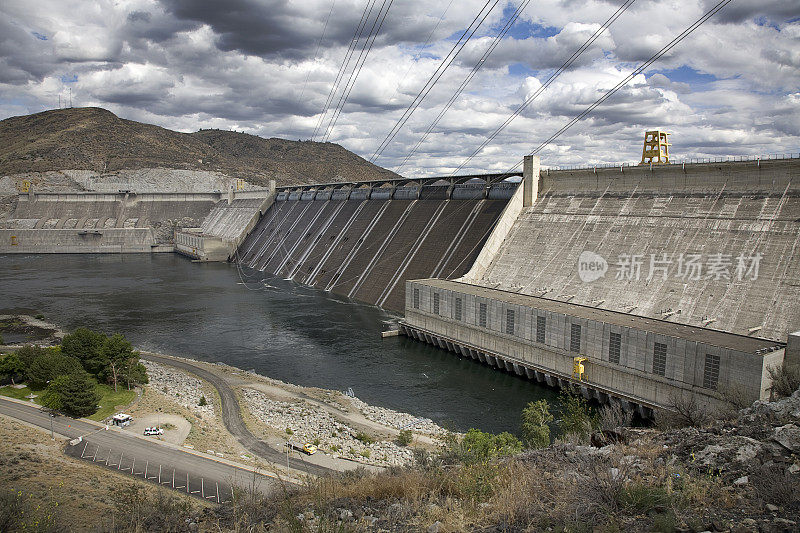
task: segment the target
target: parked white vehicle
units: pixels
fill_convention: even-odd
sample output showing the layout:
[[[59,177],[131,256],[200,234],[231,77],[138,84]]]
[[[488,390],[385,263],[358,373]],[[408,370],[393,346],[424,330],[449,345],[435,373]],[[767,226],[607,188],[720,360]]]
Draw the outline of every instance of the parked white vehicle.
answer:
[[[163,435],[163,429],[158,427],[146,427],[144,430],[144,435],[147,436],[154,436]]]
[[[129,425],[134,419],[129,415],[124,413],[117,413],[112,418],[112,425],[124,427]]]

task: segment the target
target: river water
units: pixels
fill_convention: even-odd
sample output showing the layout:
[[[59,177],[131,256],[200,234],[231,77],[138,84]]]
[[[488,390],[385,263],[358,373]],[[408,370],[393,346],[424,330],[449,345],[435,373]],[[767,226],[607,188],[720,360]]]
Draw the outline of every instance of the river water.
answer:
[[[426,417],[460,432],[472,427],[494,432],[518,430],[520,412],[528,402],[542,398],[555,401],[554,391],[405,337],[381,338],[380,333],[396,317],[380,309],[280,279],[268,278],[262,282],[263,273],[250,271],[239,272],[234,264],[196,264],[175,254],[131,255],[0,255],[0,314],[11,312],[43,313],[47,319],[68,330],[83,326],[109,333],[121,333],[140,349],[213,362],[218,361],[287,382],[344,391],[351,387],[358,397],[369,403]]]

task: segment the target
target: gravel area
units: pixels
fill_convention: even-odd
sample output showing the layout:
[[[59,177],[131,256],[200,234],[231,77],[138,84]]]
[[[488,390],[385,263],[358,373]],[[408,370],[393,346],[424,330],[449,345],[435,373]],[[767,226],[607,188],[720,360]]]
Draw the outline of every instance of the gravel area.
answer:
[[[246,405],[258,420],[283,434],[287,439],[302,443],[318,440],[320,449],[336,456],[368,464],[380,466],[407,465],[413,461],[413,451],[389,441],[365,442],[356,438],[358,432],[352,428],[335,420],[326,410],[302,400],[291,402],[276,401],[256,390],[244,388],[243,395]]]
[[[410,429],[417,433],[422,433],[434,436],[444,436],[447,432],[445,429],[439,426],[429,419],[416,417],[410,414],[396,411],[389,409],[370,405],[355,397],[350,399],[354,406],[368,419],[381,424],[398,430],[405,429]]]
[[[207,404],[203,406],[198,405],[203,394],[203,382],[198,379],[178,370],[152,362],[141,360],[148,372],[150,386],[171,398],[179,404],[189,409],[202,418],[215,416],[212,398],[206,397]]]

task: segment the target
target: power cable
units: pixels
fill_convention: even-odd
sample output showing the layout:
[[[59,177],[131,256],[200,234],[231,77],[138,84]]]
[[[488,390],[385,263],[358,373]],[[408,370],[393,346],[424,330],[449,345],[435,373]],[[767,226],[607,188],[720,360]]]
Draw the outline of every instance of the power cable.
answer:
[[[677,36],[669,43],[637,68],[580,114],[574,118],[531,152],[531,155],[539,153],[545,147],[557,138],[607,100],[638,75],[642,73],[649,67],[678,44],[710,18],[733,0],[722,0]]]
[[[607,100],[638,75],[642,73],[654,63],[678,44],[705,22],[733,0],[721,0],[660,50],[639,66],[616,85],[578,115],[571,120],[532,151],[530,155],[538,154],[544,148],[585,117]],[[524,160],[520,160],[505,172],[508,176],[521,165]]]
[[[333,0],[329,11],[324,23],[323,30],[317,43],[313,61],[315,62],[318,56],[320,47],[326,33],[330,18],[336,2],[337,1]],[[310,69],[306,75],[302,89],[297,101],[301,103],[311,73]]]
[[[547,81],[543,84],[529,97],[476,149],[471,154],[453,173],[455,174],[462,169],[504,130],[516,117],[520,115],[525,108],[537,98],[567,69],[609,28],[636,0],[626,0],[601,26],[590,38],[586,41],[549,77]]]
[[[337,122],[343,108],[346,103],[367,58],[382,27],[391,6],[394,0],[389,0],[385,12],[383,8],[388,1],[384,0],[373,23],[370,33],[365,41],[349,80],[346,84],[336,108],[332,114],[326,132],[323,142],[328,141]],[[377,23],[377,30],[375,28]]]
[[[388,146],[431,90],[456,58],[499,2],[499,0],[488,0],[454,45],[402,115],[372,155],[369,161],[374,163]],[[486,10],[490,3],[492,4],[490,8]]]
[[[365,7],[360,20],[357,26],[352,39],[330,91],[323,108],[312,136],[312,140],[316,137],[318,132],[321,127],[327,112],[347,68],[363,29],[366,25],[368,12],[370,12],[376,0],[367,0]]]
[[[400,171],[433,131],[443,117],[459,97],[481,68],[490,55],[499,44],[514,24],[521,13],[527,6],[531,0],[523,0],[516,9],[514,13],[510,16],[505,25],[494,38],[484,53],[445,105],[410,152],[406,155],[401,164],[393,170],[396,174]]]

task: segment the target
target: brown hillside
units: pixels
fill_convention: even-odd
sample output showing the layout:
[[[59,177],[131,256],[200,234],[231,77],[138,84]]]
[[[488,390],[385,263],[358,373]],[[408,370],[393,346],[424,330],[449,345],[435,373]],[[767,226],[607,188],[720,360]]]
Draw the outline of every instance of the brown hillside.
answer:
[[[157,126],[119,118],[109,111],[98,108],[72,108],[47,111],[31,115],[10,118],[0,121],[0,175],[70,169],[82,169],[100,172],[157,167],[165,168],[214,171],[264,184],[269,179],[276,179],[279,185],[341,181],[357,181],[396,177],[394,173],[372,164],[336,144],[267,139],[247,134],[216,130],[203,130],[190,134],[180,133]]]

